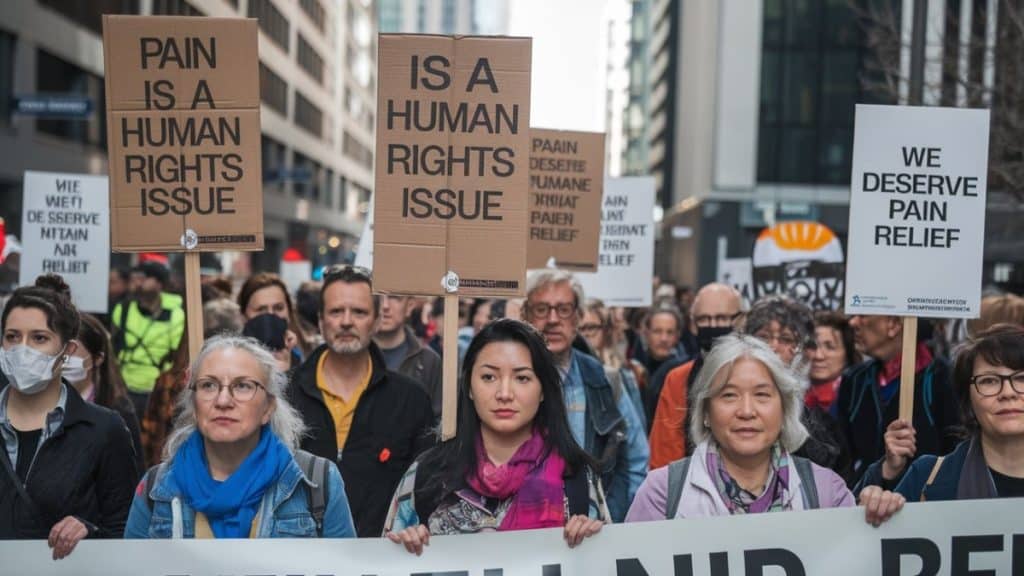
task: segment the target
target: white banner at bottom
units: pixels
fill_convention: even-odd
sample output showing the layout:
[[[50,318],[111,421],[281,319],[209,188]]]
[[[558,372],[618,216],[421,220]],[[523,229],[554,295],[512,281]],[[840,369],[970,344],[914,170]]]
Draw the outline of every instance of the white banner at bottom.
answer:
[[[574,550],[567,547],[557,529],[442,537],[434,537],[420,558],[385,540],[296,540],[82,541],[70,557],[54,562],[44,541],[0,541],[0,575],[146,576],[255,575],[264,576],[323,575],[344,576],[546,576],[593,575],[638,576],[805,576],[809,575],[954,576],[1024,575],[1024,499],[909,504],[887,524],[877,529],[865,523],[861,508],[656,522],[609,526]]]

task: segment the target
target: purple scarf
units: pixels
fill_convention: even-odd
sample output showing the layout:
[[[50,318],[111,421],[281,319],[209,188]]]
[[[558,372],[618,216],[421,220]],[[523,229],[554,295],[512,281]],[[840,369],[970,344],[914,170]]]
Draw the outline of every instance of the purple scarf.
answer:
[[[766,486],[759,496],[742,488],[728,473],[716,447],[713,443],[707,448],[707,468],[713,477],[717,488],[724,502],[732,514],[749,514],[784,510],[788,509],[789,473],[788,456],[777,444],[771,448],[771,468]]]
[[[481,437],[476,440],[477,470],[466,475],[466,481],[472,489],[482,496],[498,500],[514,499],[497,530],[502,531],[544,528],[565,526],[564,477],[565,462],[559,454],[548,450],[540,433],[535,429],[531,438],[521,445],[509,461],[499,466],[492,463],[486,454]]]

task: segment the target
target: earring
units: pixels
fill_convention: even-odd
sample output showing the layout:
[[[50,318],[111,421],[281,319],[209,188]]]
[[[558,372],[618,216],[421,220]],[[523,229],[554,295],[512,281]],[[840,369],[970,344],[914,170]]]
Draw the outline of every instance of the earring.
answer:
[[[705,419],[703,423],[704,427],[706,428],[710,428],[708,420]]]

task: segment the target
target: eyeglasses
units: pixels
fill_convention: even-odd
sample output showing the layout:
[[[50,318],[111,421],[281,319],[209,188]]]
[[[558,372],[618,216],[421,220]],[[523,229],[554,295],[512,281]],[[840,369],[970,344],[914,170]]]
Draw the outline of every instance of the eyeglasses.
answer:
[[[528,310],[531,316],[536,319],[547,318],[553,309],[559,318],[565,319],[569,318],[575,314],[577,310],[575,303],[562,303],[553,305],[546,303],[538,303],[529,305]]]
[[[227,388],[231,397],[240,402],[249,402],[255,395],[259,388],[266,389],[262,384],[252,381],[243,380],[225,384],[209,379],[204,379],[193,383],[190,387],[194,392],[198,399],[204,401],[209,401],[219,397],[221,389],[225,387]]]
[[[733,324],[742,314],[742,312],[738,312],[731,315],[719,314],[721,315],[699,315],[692,317],[697,327],[726,326]]]
[[[982,374],[973,376],[970,380],[980,396],[991,397],[996,396],[1002,393],[1004,383],[1008,381],[1013,391],[1019,394],[1024,394],[1024,370],[1009,375],[993,374]]]
[[[773,334],[769,332],[758,332],[753,335],[760,340],[770,345],[775,342],[790,348],[795,348],[799,342],[797,340],[793,335],[784,333],[780,334]]]
[[[600,324],[590,323],[592,324],[584,324],[580,325],[578,329],[580,333],[587,334],[594,334],[602,330],[603,326]]]

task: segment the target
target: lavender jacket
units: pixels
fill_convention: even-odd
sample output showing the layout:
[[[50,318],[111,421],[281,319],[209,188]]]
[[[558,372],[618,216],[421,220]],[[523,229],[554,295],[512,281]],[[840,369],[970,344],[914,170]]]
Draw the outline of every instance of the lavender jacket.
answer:
[[[705,441],[696,447],[682,491],[676,518],[730,515],[729,511],[720,495],[706,466],[708,445]],[[665,520],[668,495],[668,465],[651,471],[639,489],[626,517],[625,522],[635,522]],[[854,497],[842,479],[831,470],[812,463],[812,468],[821,508],[849,507],[855,505]],[[788,509],[803,511],[805,507],[799,474],[794,471],[789,476],[790,481],[789,500],[786,504]]]

